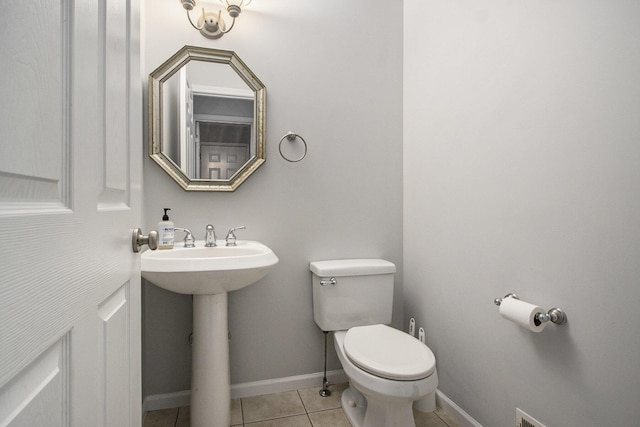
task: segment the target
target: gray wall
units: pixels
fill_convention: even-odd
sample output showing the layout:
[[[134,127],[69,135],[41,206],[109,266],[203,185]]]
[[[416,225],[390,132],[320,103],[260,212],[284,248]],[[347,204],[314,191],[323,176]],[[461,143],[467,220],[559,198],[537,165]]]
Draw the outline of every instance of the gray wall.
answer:
[[[441,389],[484,426],[513,426],[516,406],[550,426],[638,426],[636,411],[640,394],[640,314],[637,306],[640,296],[640,2],[616,0],[458,1],[454,2],[407,0],[405,4],[404,53],[404,263],[405,315],[415,315],[437,357]],[[551,325],[537,335],[502,319],[492,301],[509,292],[548,308],[558,305],[567,310],[569,322],[566,326]]]
[[[356,257],[382,257],[402,265],[402,9],[389,7],[386,0],[361,0],[345,2],[320,2],[313,0],[281,0],[255,1],[240,16],[233,31],[216,42],[204,38],[190,26],[178,1],[147,2],[145,13],[145,69],[148,74],[185,44],[234,50],[267,87],[267,162],[234,193],[184,193],[158,166],[147,158],[144,165],[145,230],[156,228],[164,207],[172,207],[171,218],[177,226],[189,228],[202,240],[206,224],[213,223],[221,238],[231,226],[247,225],[237,236],[241,239],[259,240],[272,248],[281,261],[267,277],[255,285],[229,294],[232,384],[313,373],[322,371],[323,336],[313,321],[309,260]],[[191,330],[191,298],[170,293],[146,283],[144,299],[144,396],[189,389],[190,350],[186,340]],[[300,133],[310,146],[307,159],[291,165],[278,155],[278,141],[290,130]],[[402,320],[402,269],[396,279],[394,321],[399,327]],[[337,359],[333,355],[329,369],[338,369]]]

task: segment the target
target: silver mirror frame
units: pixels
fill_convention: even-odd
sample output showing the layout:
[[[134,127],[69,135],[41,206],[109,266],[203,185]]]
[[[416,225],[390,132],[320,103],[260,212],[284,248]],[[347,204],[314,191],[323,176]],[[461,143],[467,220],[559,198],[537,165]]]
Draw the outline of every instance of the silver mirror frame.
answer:
[[[178,184],[186,191],[234,191],[265,162],[265,149],[266,87],[237,55],[232,51],[189,46],[185,46],[149,75],[149,156]],[[183,172],[177,164],[162,152],[162,84],[192,60],[227,65],[235,71],[255,94],[254,99],[255,142],[256,146],[255,155],[251,158],[229,179],[212,180],[192,179]]]

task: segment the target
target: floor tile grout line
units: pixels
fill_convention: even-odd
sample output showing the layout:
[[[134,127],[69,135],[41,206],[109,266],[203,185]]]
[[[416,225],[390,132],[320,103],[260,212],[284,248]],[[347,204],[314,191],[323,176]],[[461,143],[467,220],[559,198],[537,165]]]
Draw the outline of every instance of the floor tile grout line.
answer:
[[[446,420],[443,419],[437,412],[438,411],[434,411],[434,414],[448,427],[450,427]]]
[[[300,398],[300,402],[301,402],[306,414],[308,415],[309,412],[305,404],[299,389],[296,390],[299,400]]]
[[[310,426],[313,427],[313,422],[309,414],[309,411],[300,392],[300,389],[298,389],[297,392],[300,399],[305,410],[306,415]]]

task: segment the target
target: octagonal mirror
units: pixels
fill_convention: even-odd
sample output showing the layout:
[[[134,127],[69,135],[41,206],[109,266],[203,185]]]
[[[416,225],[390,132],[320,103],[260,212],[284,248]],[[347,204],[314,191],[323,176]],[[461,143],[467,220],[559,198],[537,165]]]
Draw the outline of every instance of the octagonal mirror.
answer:
[[[232,51],[185,46],[149,75],[149,155],[174,181],[187,191],[233,191],[249,177],[265,160],[265,116],[266,88],[242,60]]]

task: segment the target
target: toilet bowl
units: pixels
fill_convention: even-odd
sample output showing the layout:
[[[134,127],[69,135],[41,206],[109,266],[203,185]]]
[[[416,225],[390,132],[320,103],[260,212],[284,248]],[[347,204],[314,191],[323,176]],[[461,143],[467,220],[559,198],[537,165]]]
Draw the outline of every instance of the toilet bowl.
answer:
[[[372,325],[353,328],[348,331],[334,331],[334,342],[337,355],[348,378],[350,386],[342,395],[342,407],[352,425],[359,427],[414,427],[413,402],[427,398],[435,410],[435,392],[438,382],[434,356],[430,349],[414,338],[405,333],[384,325]],[[367,343],[365,339],[375,338]],[[345,338],[348,344],[345,349]]]
[[[315,261],[309,264],[312,274],[314,320],[323,332],[333,332],[336,352],[351,386],[343,392],[341,404],[347,417],[354,427],[415,427],[412,404],[419,402],[416,407],[425,412],[435,410],[435,393],[438,382],[434,355],[428,347],[408,334],[388,326],[391,321],[395,265],[388,261],[376,259],[350,259],[346,260]]]

